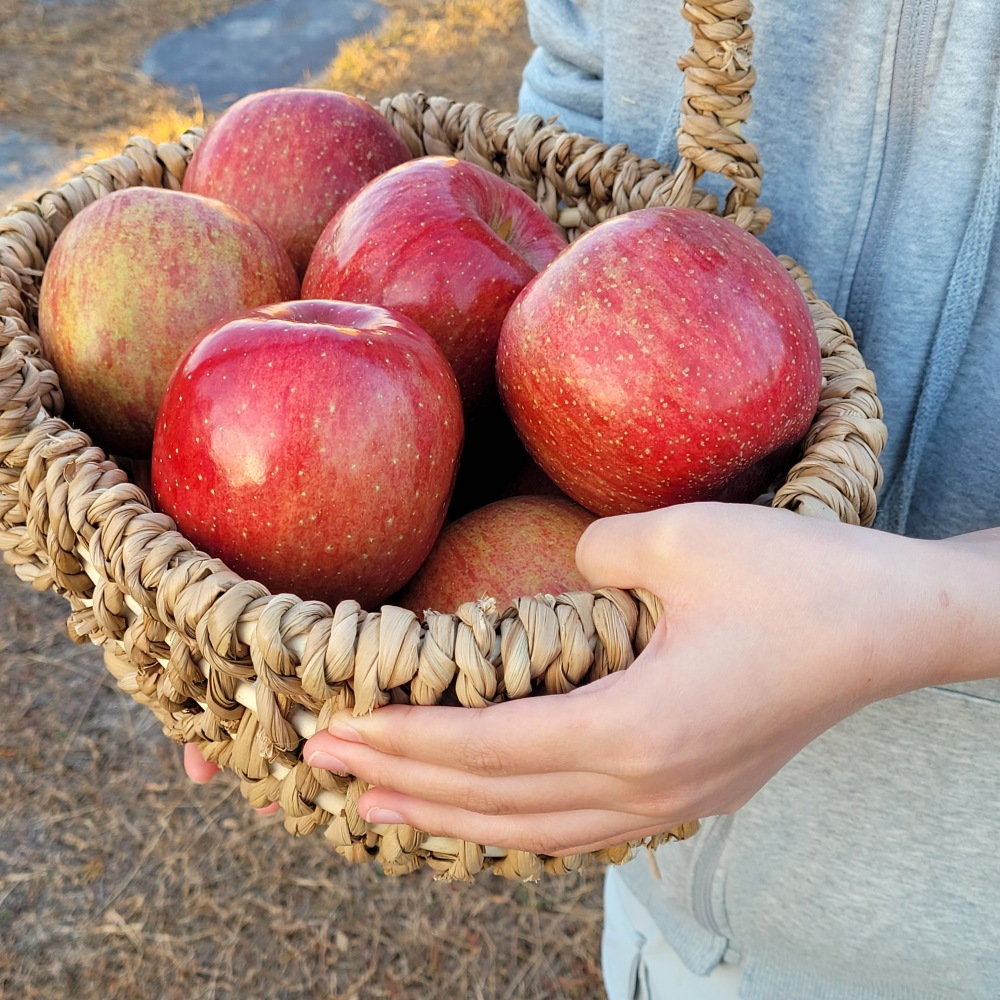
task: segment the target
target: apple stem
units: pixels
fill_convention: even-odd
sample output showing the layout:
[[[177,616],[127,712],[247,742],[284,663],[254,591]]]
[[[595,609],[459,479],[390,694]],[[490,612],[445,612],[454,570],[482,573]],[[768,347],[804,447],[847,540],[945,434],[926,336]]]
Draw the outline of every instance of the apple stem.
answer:
[[[514,221],[512,216],[507,216],[499,222],[499,224],[495,227],[495,231],[505,243],[510,241],[510,237],[513,229]]]

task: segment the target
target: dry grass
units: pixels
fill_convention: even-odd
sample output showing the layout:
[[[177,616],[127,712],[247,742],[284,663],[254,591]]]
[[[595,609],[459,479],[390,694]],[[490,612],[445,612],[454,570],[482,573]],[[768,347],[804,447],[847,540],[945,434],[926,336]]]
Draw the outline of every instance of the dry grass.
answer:
[[[151,715],[115,689],[95,647],[72,645],[63,633],[64,601],[51,594],[36,594],[4,567],[0,571],[0,958],[0,996],[14,1000],[159,998],[163,1000],[311,997],[345,1000],[459,1000],[463,998],[592,998],[598,995],[599,879],[560,878],[525,887],[490,877],[469,886],[436,883],[425,873],[388,879],[374,866],[349,866],[319,836],[294,840],[277,821],[253,814],[225,775],[209,786],[193,786],[183,776],[178,748],[163,737]]]
[[[9,128],[77,149],[89,159],[117,153],[129,135],[139,133],[161,142],[174,137],[188,125],[204,121],[201,106],[150,79],[136,68],[144,51],[159,35],[193,25],[240,5],[232,0],[95,0],[90,4],[43,5],[33,0],[0,0],[0,80],[0,118]],[[379,31],[344,43],[325,72],[307,82],[313,85],[339,89],[372,99],[407,90],[422,90],[510,111],[516,107],[519,72],[531,49],[522,1],[513,0],[381,0],[388,16]]]
[[[178,105],[175,93],[148,78],[136,68],[144,51],[159,35],[205,21],[238,5],[234,0],[100,0],[84,4],[42,4],[32,0],[0,0],[0,65],[3,69],[0,91],[0,118],[11,128],[64,145],[86,149],[100,138],[150,123],[187,119],[199,113],[194,104]]]
[[[566,877],[526,887],[491,878],[458,887],[434,882],[426,872],[390,880],[372,866],[350,867],[318,837],[293,840],[280,825],[250,811],[226,776],[207,786],[192,786],[183,776],[178,748],[164,738],[151,715],[115,688],[95,647],[71,645],[63,628],[68,606],[52,593],[35,593],[0,566],[0,998],[7,1000],[195,1000],[323,998],[330,1000],[591,1000],[599,996],[600,881]],[[119,150],[123,136],[137,132],[159,139],[174,136],[196,115],[132,68],[153,37],[235,5],[217,0],[98,0],[90,4],[45,6],[20,0],[0,0],[1,119],[12,127],[96,150]],[[520,3],[503,0],[385,0],[391,14],[379,36],[346,45],[320,82],[371,97],[414,88],[511,109],[528,44]]]
[[[514,0],[399,0],[387,4],[392,10],[379,33],[345,43],[325,75],[317,80],[320,85],[369,96],[421,90],[465,101],[477,101],[498,110],[512,111],[516,108],[519,79],[517,68],[525,63],[530,52],[523,1]]]

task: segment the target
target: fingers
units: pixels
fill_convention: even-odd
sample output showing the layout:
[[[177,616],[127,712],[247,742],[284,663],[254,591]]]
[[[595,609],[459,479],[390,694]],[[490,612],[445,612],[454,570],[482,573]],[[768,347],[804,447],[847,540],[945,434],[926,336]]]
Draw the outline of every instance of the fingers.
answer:
[[[662,833],[685,821],[656,821],[610,810],[588,809],[563,812],[524,813],[507,816],[487,816],[455,806],[437,804],[380,789],[367,792],[359,799],[359,809],[370,823],[405,823],[431,835],[456,838],[481,845],[553,856],[581,854]]]
[[[504,703],[484,709],[388,706],[360,719],[345,713],[335,719],[329,730],[312,736],[302,751],[309,765],[354,775],[370,786],[359,802],[360,814],[370,823],[405,823],[429,833],[493,846],[549,854],[569,854],[588,851],[661,832],[691,817],[678,817],[676,823],[664,820],[661,813],[674,811],[640,791],[646,754],[639,759],[632,738],[613,722],[631,696],[621,674],[602,679],[572,694]]]
[[[589,525],[578,542],[576,553],[576,563],[580,572],[594,588],[609,587],[626,589],[650,586],[651,542],[656,521],[661,520],[661,511],[600,518]]]
[[[617,687],[624,675],[612,675],[555,700],[548,698],[530,698],[493,705],[483,709],[460,707],[390,705],[358,718],[342,712],[325,731],[308,739],[302,751],[307,763],[316,751],[325,751],[336,756],[349,750],[341,744],[358,744],[408,760],[484,776],[525,775],[576,771],[593,753],[594,746],[611,746],[622,736],[614,726],[611,702],[617,699]]]
[[[197,784],[204,784],[210,782],[220,769],[213,763],[205,760],[196,744],[192,743],[186,743],[183,749],[183,762],[185,771],[190,780]]]
[[[382,789],[404,792],[409,796],[440,803],[450,803],[484,815],[571,810],[598,805],[621,798],[626,792],[621,781],[611,776],[579,770],[552,774],[502,775],[480,774],[465,770],[459,758],[453,767],[425,763],[386,753],[361,744],[344,742],[327,734],[315,739],[306,759],[312,766],[360,777],[368,784]]]

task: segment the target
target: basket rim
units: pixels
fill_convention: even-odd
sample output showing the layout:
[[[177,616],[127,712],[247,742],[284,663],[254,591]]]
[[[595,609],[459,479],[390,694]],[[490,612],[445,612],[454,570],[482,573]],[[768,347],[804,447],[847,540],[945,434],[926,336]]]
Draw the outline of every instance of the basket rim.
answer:
[[[341,707],[364,713],[398,698],[403,687],[427,705],[456,690],[461,704],[485,705],[514,689],[563,691],[629,665],[649,640],[663,610],[656,596],[643,591],[524,596],[505,609],[474,600],[451,612],[430,612],[422,619],[389,605],[369,614],[350,600],[334,607],[271,592],[242,578],[185,539],[108,455],[59,416],[62,403],[57,374],[43,356],[34,319],[39,283],[54,243],[71,218],[99,196],[137,184],[177,189],[204,130],[193,127],[169,144],[134,136],[119,155],[88,166],[64,184],[11,207],[0,219],[0,546],[20,578],[68,599],[70,636],[104,647],[106,664],[124,690],[153,711],[173,740],[199,743],[207,757],[240,773],[242,792],[254,806],[280,800],[290,831],[303,834],[324,826],[338,851],[354,861],[375,856],[391,873],[431,864],[441,877],[467,879],[487,869],[519,879],[579,869],[586,861],[623,861],[641,845],[692,835],[697,823],[584,858],[556,859],[425,837],[407,829],[369,827],[356,813],[357,784],[305,766],[297,750],[303,738]],[[600,220],[594,190],[617,212],[616,198],[659,200],[673,175],[660,165],[529,116],[515,116],[419,94],[396,95],[377,106],[412,147],[430,153],[447,140],[457,154],[510,174],[573,232]],[[809,302],[824,358],[824,390],[802,454],[770,502],[800,513],[867,526],[874,518],[885,430],[873,375],[866,366],[848,324],[817,296],[806,271],[788,256],[781,259]],[[583,669],[562,662],[562,640],[591,651]],[[715,204],[692,191],[692,207],[714,212]],[[451,672],[443,686],[439,671],[443,659]],[[519,641],[500,643],[500,626]],[[542,649],[555,650],[539,668]]]

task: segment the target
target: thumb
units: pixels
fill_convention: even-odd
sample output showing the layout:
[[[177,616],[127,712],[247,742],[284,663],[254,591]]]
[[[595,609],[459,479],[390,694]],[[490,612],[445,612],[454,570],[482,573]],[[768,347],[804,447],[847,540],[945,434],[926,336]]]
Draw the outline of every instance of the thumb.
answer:
[[[655,589],[650,586],[659,511],[603,517],[591,523],[580,538],[576,550],[576,562],[579,571],[594,588],[611,587],[620,589],[643,588]]]

